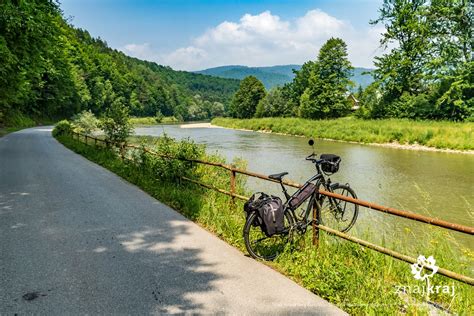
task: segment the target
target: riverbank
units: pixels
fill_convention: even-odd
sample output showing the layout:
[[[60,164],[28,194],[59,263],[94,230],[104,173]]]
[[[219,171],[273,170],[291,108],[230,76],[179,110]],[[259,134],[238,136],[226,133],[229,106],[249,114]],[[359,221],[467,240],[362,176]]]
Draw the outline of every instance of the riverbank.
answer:
[[[441,121],[413,121],[396,119],[384,120],[363,120],[352,118],[344,118],[332,120],[310,120],[298,118],[271,118],[249,119],[216,118],[212,120],[212,125],[229,128],[281,134],[328,140],[367,144],[404,149],[452,152],[474,154],[474,123],[461,123]]]
[[[162,124],[169,124],[180,123],[180,121],[174,117],[172,116],[170,117],[164,117],[159,120],[158,121],[156,117],[131,117],[130,119],[130,123],[134,125],[141,126],[155,125]]]

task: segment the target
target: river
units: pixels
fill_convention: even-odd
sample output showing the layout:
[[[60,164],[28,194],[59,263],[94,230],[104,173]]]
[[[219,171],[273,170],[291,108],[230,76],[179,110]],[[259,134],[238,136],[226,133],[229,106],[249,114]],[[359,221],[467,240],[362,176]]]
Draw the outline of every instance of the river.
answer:
[[[474,155],[440,152],[407,150],[385,147],[320,140],[315,140],[315,149],[317,153],[331,153],[339,155],[343,159],[338,173],[330,177],[334,182],[349,183],[361,199],[380,204],[438,218],[452,222],[472,226],[474,225]],[[159,136],[165,132],[170,136],[178,139],[189,138],[200,144],[206,144],[208,152],[217,152],[230,162],[236,158],[244,158],[248,163],[248,170],[266,174],[276,173],[285,171],[289,172],[288,179],[302,183],[314,173],[314,166],[304,159],[311,151],[306,138],[220,128],[182,128],[178,125],[159,125],[148,127],[139,127],[135,130],[137,135],[146,135]],[[360,209],[360,218],[357,223],[358,231],[369,231],[381,236],[399,236],[404,232],[426,228],[426,224],[416,223],[366,209]],[[259,180],[248,180],[248,189],[274,192],[278,192],[278,187],[274,184]],[[472,249],[467,236],[455,233],[455,239]]]

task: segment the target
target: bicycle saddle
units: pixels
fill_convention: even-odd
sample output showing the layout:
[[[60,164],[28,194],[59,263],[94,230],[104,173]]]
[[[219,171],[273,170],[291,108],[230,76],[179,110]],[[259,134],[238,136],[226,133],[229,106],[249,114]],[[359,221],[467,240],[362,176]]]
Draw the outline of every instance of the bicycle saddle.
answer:
[[[284,176],[288,174],[288,172],[283,172],[281,173],[269,175],[269,178],[272,179],[281,181]]]

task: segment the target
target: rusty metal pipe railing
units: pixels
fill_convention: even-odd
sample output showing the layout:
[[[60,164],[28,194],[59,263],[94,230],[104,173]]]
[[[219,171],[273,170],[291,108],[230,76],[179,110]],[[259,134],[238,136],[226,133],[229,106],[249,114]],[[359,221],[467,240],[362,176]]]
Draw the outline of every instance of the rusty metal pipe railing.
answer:
[[[318,228],[327,232],[328,233],[361,245],[365,247],[390,256],[397,259],[410,263],[415,263],[418,261],[416,259],[399,253],[395,251],[379,246],[366,241],[346,234],[323,225],[317,225]],[[443,275],[447,277],[470,285],[474,285],[474,279],[464,275],[442,268],[438,268],[437,273]],[[430,267],[425,267],[428,269]]]
[[[442,220],[410,212],[383,206],[373,203],[341,195],[326,191],[320,190],[319,192],[324,195],[332,197],[352,203],[382,212],[405,218],[410,219],[421,222],[427,223],[433,225],[464,233],[471,235],[474,235],[474,227],[471,227],[459,224],[452,223]]]
[[[234,193],[215,187],[208,184],[203,183],[196,180],[191,179],[186,177],[179,177],[184,180],[201,186],[230,196],[233,197],[237,198],[244,201],[248,200],[248,197]]]

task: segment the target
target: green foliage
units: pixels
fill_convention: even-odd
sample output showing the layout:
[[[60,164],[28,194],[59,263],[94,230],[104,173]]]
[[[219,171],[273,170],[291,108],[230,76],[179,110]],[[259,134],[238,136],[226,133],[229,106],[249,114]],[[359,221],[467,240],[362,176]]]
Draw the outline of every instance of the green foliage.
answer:
[[[90,110],[88,111],[85,110],[80,113],[73,116],[73,120],[72,123],[74,127],[74,131],[80,133],[86,134],[89,135],[93,133],[95,131],[99,129],[100,122]]]
[[[381,43],[385,47],[390,44],[395,44],[395,47],[381,57],[376,57],[374,74],[381,97],[377,104],[369,104],[365,110],[373,118],[400,117],[459,120],[467,119],[474,112],[472,70],[474,43],[473,39],[474,19],[474,5],[472,1],[462,0],[409,0],[385,0],[380,10],[380,16],[372,24],[383,23],[387,31],[383,35]]]
[[[164,115],[160,112],[162,111],[157,111],[156,116],[155,114],[155,119],[156,123],[161,123],[164,118]]]
[[[380,13],[380,17],[376,20],[371,22],[372,24],[383,23],[387,31],[383,35],[380,43],[386,47],[390,43],[396,42],[400,46],[383,55],[375,58],[375,64],[377,68],[374,72],[374,76],[384,90],[388,103],[398,98],[405,92],[412,93],[416,92],[421,88],[422,78],[422,73],[427,61],[426,56],[429,49],[429,43],[428,34],[429,30],[427,26],[425,13],[427,9],[426,0],[384,0]]]
[[[299,118],[267,118],[242,120],[226,118],[215,118],[211,124],[231,128],[272,131],[279,133],[315,138],[319,138],[366,143],[382,143],[417,144],[431,147],[464,150],[474,150],[474,123],[460,123],[445,121],[415,121],[399,119],[375,120],[362,120],[349,117],[331,120],[311,120]]]
[[[239,89],[234,96],[232,100],[230,111],[231,116],[238,118],[248,118],[253,117],[256,111],[257,106],[260,100],[264,98],[266,93],[263,85],[255,76],[249,76],[241,81]]]
[[[292,109],[290,106],[291,104],[284,94],[283,89],[278,87],[270,90],[266,96],[258,103],[256,110],[255,117],[269,117],[288,116],[292,116]]]
[[[64,136],[68,136],[72,133],[73,129],[73,125],[67,120],[62,120],[56,124],[52,132],[52,135],[55,137]]]
[[[436,107],[440,117],[460,121],[468,118],[474,116],[474,61],[466,63],[453,76],[446,76],[439,85],[437,92],[440,96],[436,101]]]
[[[150,125],[163,124],[176,123],[180,122],[179,120],[174,117],[166,117],[164,116],[160,118],[161,117],[131,117],[129,122],[133,125]]]
[[[173,159],[168,159],[152,155],[151,155],[143,151],[134,155],[134,160],[140,165],[140,169],[149,173],[152,178],[154,176],[161,180],[168,181],[179,181],[179,177],[184,176],[191,179],[196,172],[197,165],[183,160]],[[203,145],[198,145],[188,139],[180,141],[176,141],[165,134],[164,136],[153,139],[151,148],[156,152],[173,157],[187,159],[202,159],[205,153],[205,149]]]
[[[315,61],[308,61],[302,65],[301,69],[297,71],[294,71],[295,75],[293,82],[285,87],[286,89],[292,104],[296,107],[300,105],[300,99],[302,95],[309,86],[310,75],[314,72],[315,65]]]
[[[55,0],[40,0],[18,1],[7,0],[0,2],[0,78],[0,112],[5,117],[15,114],[11,110],[19,111],[28,116],[61,117],[69,117],[84,110],[90,110],[96,114],[102,114],[119,96],[134,116],[152,116],[159,111],[166,116],[179,116],[186,117],[195,115],[188,113],[188,106],[194,95],[199,94],[204,102],[217,102],[227,105],[238,86],[239,81],[180,71],[175,71],[170,68],[128,57],[121,52],[109,48],[104,41],[92,38],[88,32],[71,27],[62,17]]]
[[[312,68],[309,72],[309,78],[307,78],[307,86],[300,97],[300,116],[313,119],[330,118],[334,118],[344,116],[348,114],[350,110],[350,104],[347,100],[347,95],[348,87],[351,83],[349,79],[351,73],[352,67],[347,57],[347,46],[343,40],[336,38],[330,38],[322,47],[319,53],[317,62],[313,64]]]
[[[103,130],[107,140],[114,144],[121,143],[125,143],[127,139],[133,131],[133,126],[130,122],[129,114],[129,110],[123,103],[123,98],[116,98],[112,103],[110,107],[106,110],[105,115],[101,121],[101,126]]]

